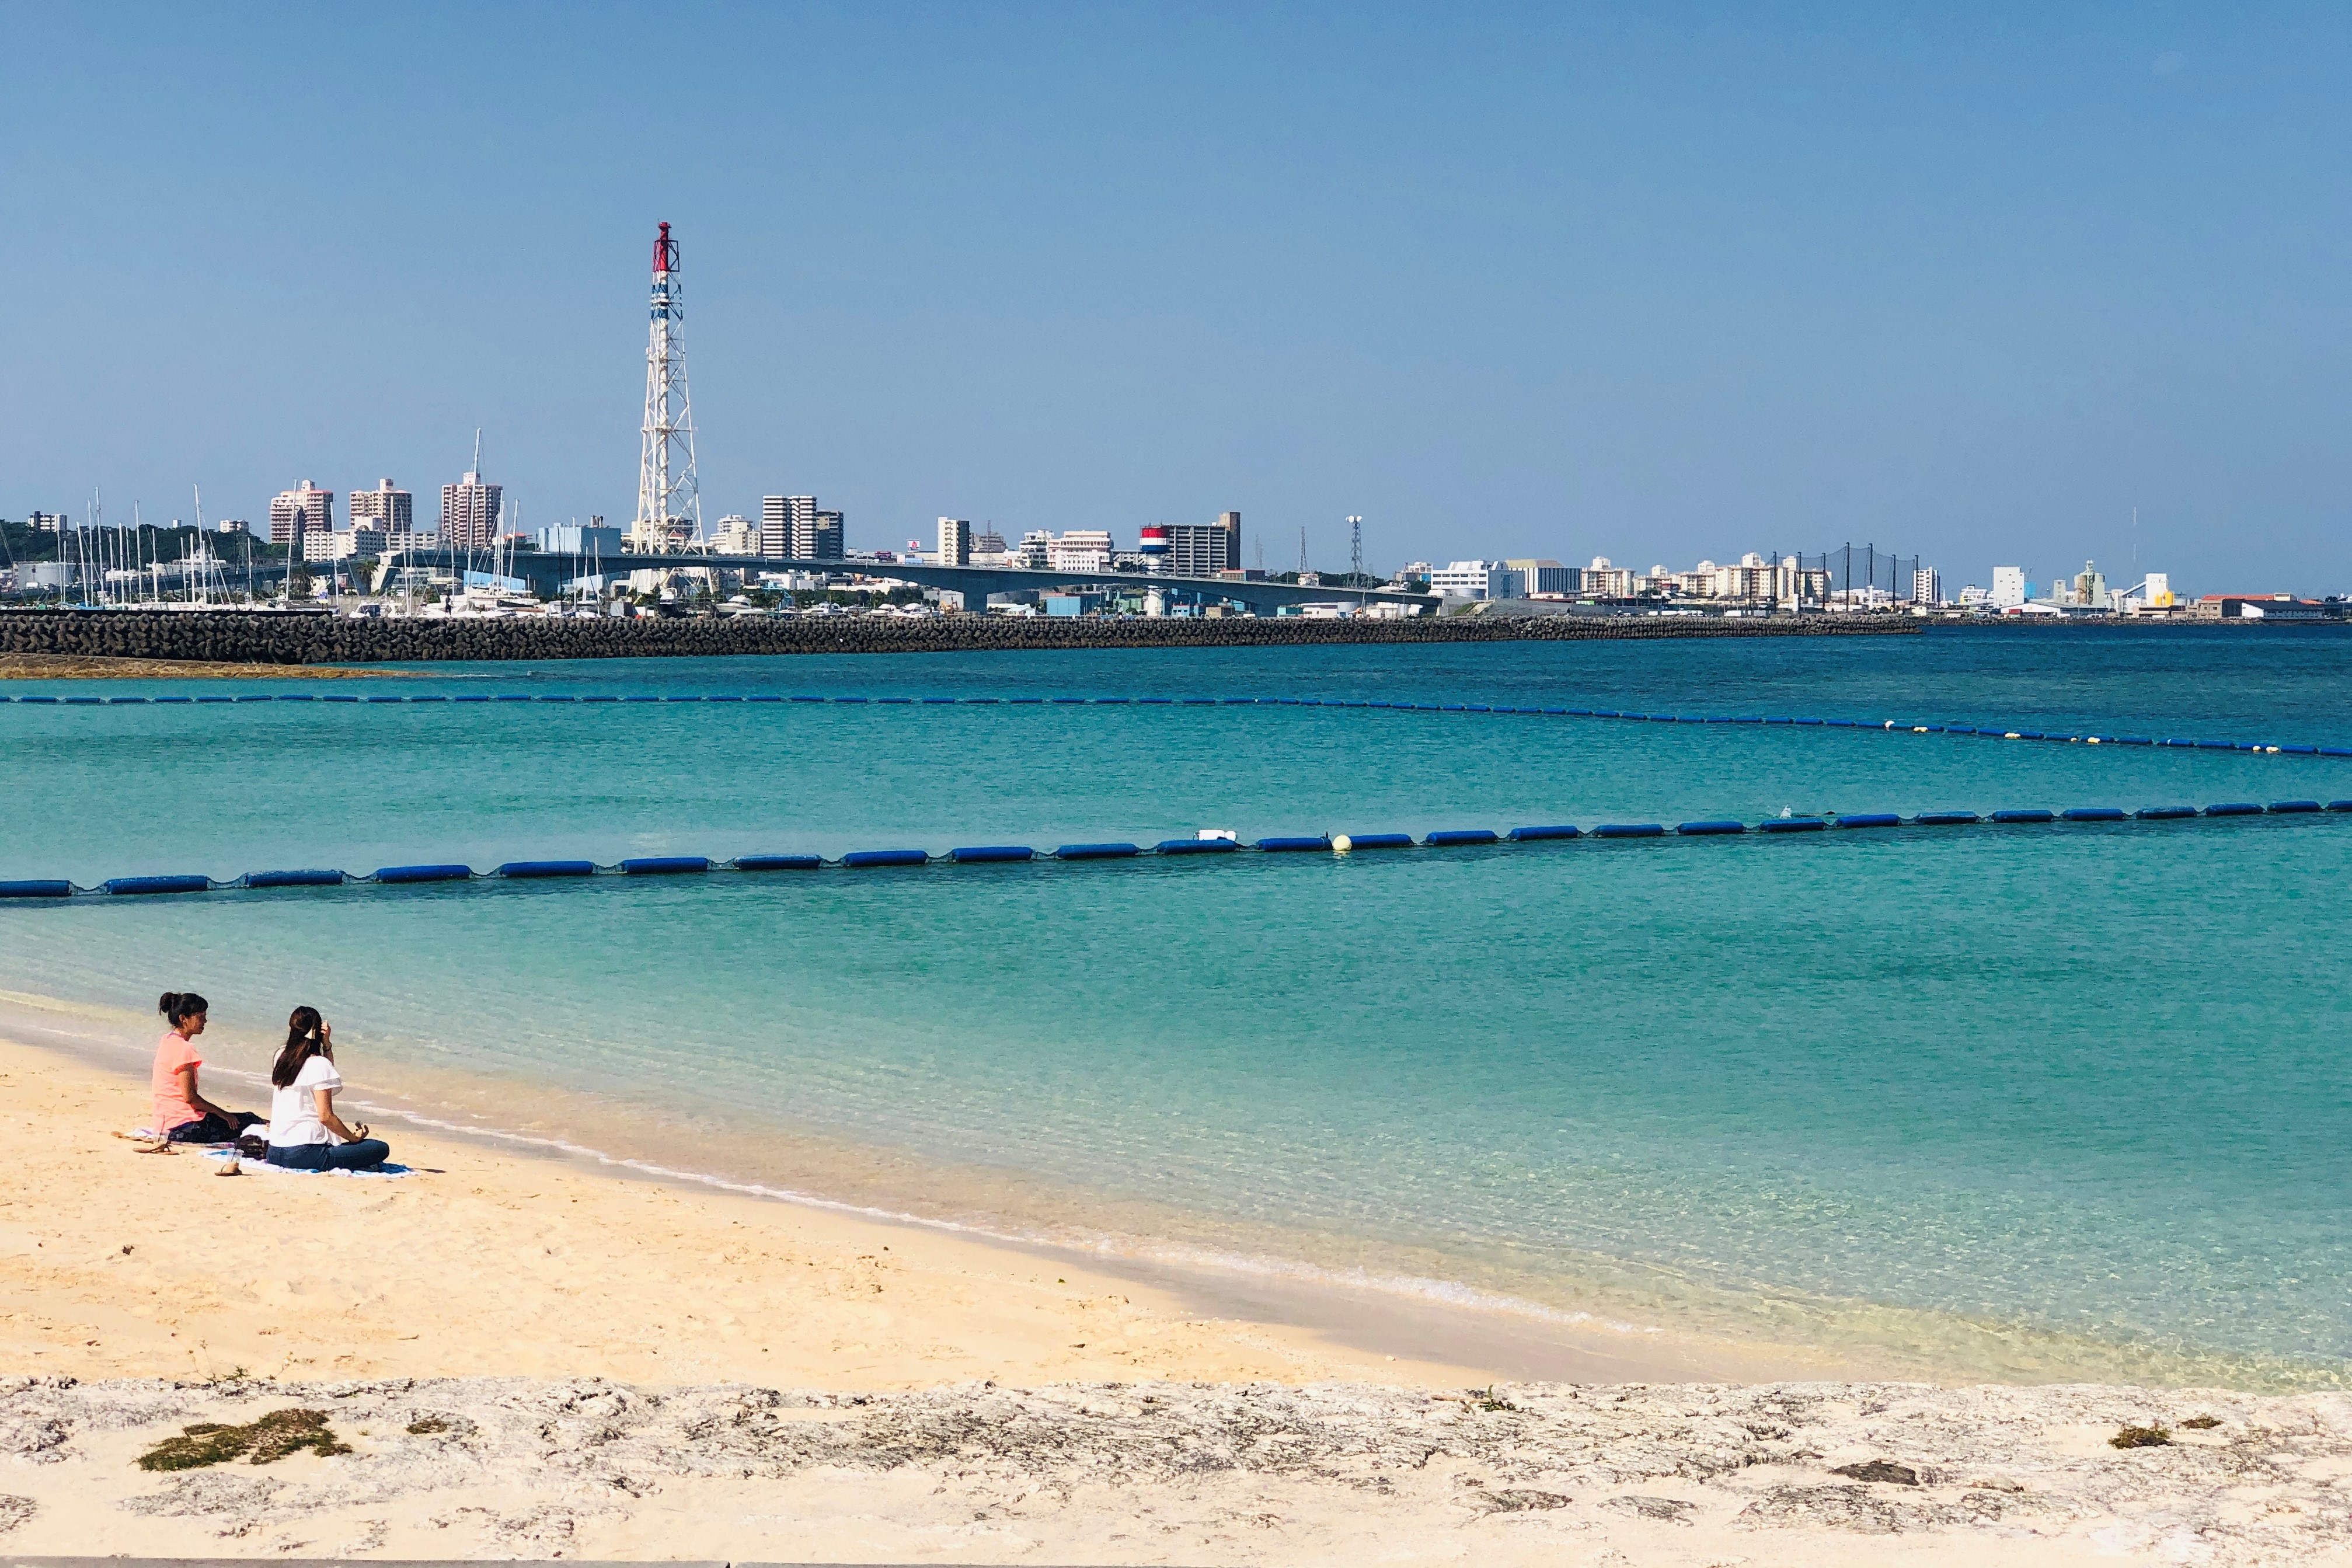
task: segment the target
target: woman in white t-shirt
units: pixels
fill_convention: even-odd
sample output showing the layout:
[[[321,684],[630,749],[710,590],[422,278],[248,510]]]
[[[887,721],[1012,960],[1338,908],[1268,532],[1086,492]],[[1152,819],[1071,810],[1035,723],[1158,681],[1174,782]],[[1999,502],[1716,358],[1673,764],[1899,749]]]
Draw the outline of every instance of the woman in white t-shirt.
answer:
[[[273,1089],[267,1160],[271,1164],[304,1171],[365,1170],[379,1168],[390,1153],[388,1143],[370,1137],[365,1123],[352,1129],[333,1110],[332,1097],[343,1083],[332,1062],[331,1029],[314,1007],[298,1006],[290,1016],[289,1038],[274,1062],[271,1076]]]

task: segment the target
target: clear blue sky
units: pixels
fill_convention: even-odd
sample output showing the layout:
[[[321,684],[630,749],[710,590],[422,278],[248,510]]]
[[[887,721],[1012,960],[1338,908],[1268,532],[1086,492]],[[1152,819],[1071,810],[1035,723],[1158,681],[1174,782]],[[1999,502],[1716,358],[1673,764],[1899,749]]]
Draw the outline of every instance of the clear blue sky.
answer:
[[[2093,556],[2117,584],[2137,561],[2197,590],[2351,589],[2352,235],[2347,225],[2352,14],[2339,6],[1893,6],[381,5],[76,7],[5,3],[0,194],[15,297],[0,328],[0,514],[81,507],[102,482],[110,516],[186,517],[193,480],[212,516],[253,515],[299,477],[346,490],[394,476],[430,517],[483,426],[487,467],[534,524],[633,509],[650,236],[665,217],[681,237],[706,518],[789,490],[845,509],[852,544],[897,544],[948,512],[1004,528],[1136,527],[1240,509],[1268,564],[1345,565],[1344,516],[1363,514],[1369,564],[1503,553],[1666,563],[1873,542],[1942,563],[1955,587],[2016,562],[2042,579]]]

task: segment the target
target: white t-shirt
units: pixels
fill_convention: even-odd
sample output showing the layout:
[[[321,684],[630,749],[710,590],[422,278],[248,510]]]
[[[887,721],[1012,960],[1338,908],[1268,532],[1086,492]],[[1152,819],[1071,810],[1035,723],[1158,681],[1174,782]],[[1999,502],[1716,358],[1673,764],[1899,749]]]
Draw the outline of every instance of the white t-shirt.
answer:
[[[323,1056],[313,1056],[304,1062],[292,1084],[273,1089],[268,1142],[275,1146],[296,1146],[335,1142],[338,1139],[319,1121],[315,1089],[339,1089],[344,1085],[332,1062]]]

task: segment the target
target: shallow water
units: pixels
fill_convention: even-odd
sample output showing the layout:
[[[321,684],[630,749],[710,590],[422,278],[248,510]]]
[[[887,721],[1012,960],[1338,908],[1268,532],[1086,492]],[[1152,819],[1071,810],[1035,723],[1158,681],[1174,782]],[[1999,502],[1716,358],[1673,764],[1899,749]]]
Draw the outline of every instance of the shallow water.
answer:
[[[2341,1048],[2352,995],[2340,954],[2350,818],[2311,817],[1139,862],[340,890],[0,907],[10,986],[136,1005],[167,985],[204,989],[223,1016],[264,1018],[317,1000],[378,1065],[487,1072],[536,1124],[529,1084],[553,1082],[643,1124],[670,1164],[746,1163],[746,1139],[885,1151],[895,1163],[863,1195],[1034,1232],[1443,1280],[1553,1309],[1895,1352],[1961,1375],[2135,1374],[2255,1384],[2335,1384],[2352,1372],[2352,1080]],[[277,704],[0,710],[0,767],[12,805],[0,875],[28,878],[382,863],[1156,839],[1215,826],[1255,836],[1780,814],[2352,797],[2352,760],[2058,745],[1885,732],[1293,707]],[[1802,714],[2352,744],[2352,637],[2328,629],[2063,630],[1895,638],[672,661],[436,670],[400,689],[994,695],[1281,695]]]

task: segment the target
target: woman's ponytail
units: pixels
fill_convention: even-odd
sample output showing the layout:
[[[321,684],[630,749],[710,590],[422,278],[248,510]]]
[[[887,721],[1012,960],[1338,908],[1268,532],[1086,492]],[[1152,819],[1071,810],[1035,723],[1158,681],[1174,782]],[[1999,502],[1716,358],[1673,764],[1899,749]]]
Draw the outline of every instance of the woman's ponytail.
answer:
[[[289,1016],[288,1039],[274,1061],[270,1076],[273,1088],[285,1088],[291,1085],[306,1062],[313,1056],[331,1055],[324,1041],[322,1015],[314,1007],[304,1005],[296,1007]]]

